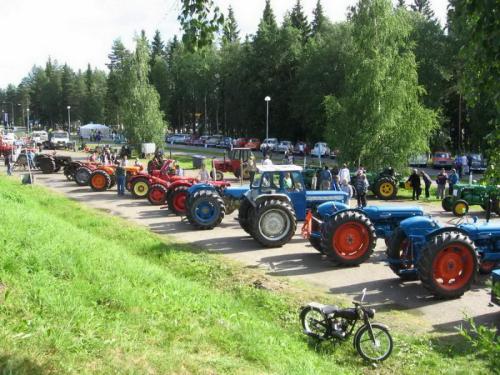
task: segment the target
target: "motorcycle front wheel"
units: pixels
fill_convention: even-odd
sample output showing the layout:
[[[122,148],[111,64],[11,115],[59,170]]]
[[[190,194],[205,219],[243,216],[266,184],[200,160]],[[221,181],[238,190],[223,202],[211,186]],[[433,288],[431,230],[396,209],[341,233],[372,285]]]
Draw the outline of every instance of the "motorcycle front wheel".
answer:
[[[371,332],[368,325],[362,326],[356,334],[354,340],[356,349],[361,356],[368,361],[383,361],[389,357],[393,349],[393,340],[387,328],[381,324],[373,323],[371,326]]]

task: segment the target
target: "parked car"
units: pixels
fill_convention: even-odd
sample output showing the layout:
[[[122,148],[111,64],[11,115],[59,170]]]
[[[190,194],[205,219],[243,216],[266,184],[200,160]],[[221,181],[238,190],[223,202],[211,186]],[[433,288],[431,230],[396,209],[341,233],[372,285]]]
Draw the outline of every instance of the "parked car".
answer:
[[[326,142],[317,142],[314,146],[313,150],[311,151],[311,155],[314,156],[319,157],[319,156],[323,157],[331,155],[330,154],[330,149]]]
[[[206,142],[210,137],[205,135],[203,136],[201,136],[193,141],[193,145],[196,146],[204,146]]]
[[[174,134],[167,134],[165,137],[165,141],[168,145],[168,143],[172,143],[172,138],[176,135]]]
[[[278,139],[276,138],[267,138],[261,143],[260,148],[261,152],[265,146],[266,147],[270,150],[272,151],[276,151],[277,149],[278,143]]]
[[[467,155],[467,157],[469,161],[469,167],[471,171],[476,172],[483,172],[485,171],[487,167],[487,163],[482,154],[472,154],[472,153]]]
[[[239,148],[245,147],[249,140],[247,139],[249,138],[238,138],[233,140],[233,146]]]
[[[170,142],[170,143],[179,144],[184,144],[189,137],[189,135],[185,134],[177,134],[173,136],[172,135]]]
[[[247,141],[249,142],[243,147],[248,148],[249,148],[252,150],[260,150],[261,143],[259,139],[257,138],[251,138]]]
[[[32,134],[32,138],[34,142],[38,145],[42,144],[43,142],[48,141],[48,133],[45,131],[34,131]]]
[[[213,136],[210,136],[205,143],[208,147],[216,147],[223,138],[223,136],[221,135],[217,135]]]
[[[295,145],[293,151],[294,154],[301,155],[305,155],[309,154],[309,147],[306,142],[298,141]]]
[[[433,153],[432,158],[432,164],[433,168],[452,168],[454,164],[454,162],[452,158],[450,153],[445,151],[437,151]]]
[[[289,151],[293,150],[293,145],[291,141],[282,141],[278,144],[277,149],[277,151],[279,152],[286,153],[284,152]]]
[[[408,162],[410,166],[415,167],[426,167],[427,165],[428,159],[428,155],[424,153],[425,154],[421,154],[417,155],[411,157]]]
[[[200,137],[197,135],[191,135],[186,138],[184,143],[187,145],[194,145],[195,140],[196,140]]]
[[[230,149],[233,142],[233,139],[230,137],[225,137],[220,141],[219,142],[216,147],[221,148]]]

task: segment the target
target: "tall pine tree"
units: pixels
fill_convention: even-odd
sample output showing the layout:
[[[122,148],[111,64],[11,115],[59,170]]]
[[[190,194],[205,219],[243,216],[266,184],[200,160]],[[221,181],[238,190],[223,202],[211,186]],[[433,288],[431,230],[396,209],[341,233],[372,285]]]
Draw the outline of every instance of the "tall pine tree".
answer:
[[[304,13],[302,5],[300,0],[297,1],[291,12],[290,17],[291,25],[295,28],[299,30],[301,34],[302,40],[305,44],[311,33],[311,26],[310,26],[306,16]]]
[[[411,9],[416,12],[420,13],[426,17],[428,19],[433,19],[435,16],[434,12],[431,7],[430,2],[430,0],[413,0],[413,4],[411,5]]]
[[[228,15],[226,18],[222,38],[223,43],[235,43],[239,41],[239,32],[237,23],[234,14],[234,12],[231,6],[229,6],[228,11]]]
[[[313,11],[313,15],[314,17],[311,26],[312,31],[311,29],[313,35],[315,35],[323,31],[324,26],[329,22],[324,14],[324,12],[323,7],[321,3],[321,0],[318,0],[316,5]]]

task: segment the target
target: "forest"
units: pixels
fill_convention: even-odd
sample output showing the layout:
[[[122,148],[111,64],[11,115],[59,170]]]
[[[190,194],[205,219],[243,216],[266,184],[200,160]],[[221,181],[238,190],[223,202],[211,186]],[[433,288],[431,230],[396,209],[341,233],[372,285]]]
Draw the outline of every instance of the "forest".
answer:
[[[407,159],[408,155],[434,150],[497,152],[500,140],[498,121],[500,109],[499,88],[499,21],[495,14],[495,1],[450,0],[446,25],[441,25],[432,11],[429,0],[400,0],[395,5],[389,0],[361,0],[349,10],[347,21],[334,23],[329,20],[318,0],[311,20],[306,16],[300,0],[295,2],[279,25],[270,1],[267,0],[256,33],[242,36],[232,9],[221,11],[214,25],[203,30],[204,44],[192,43],[198,31],[180,14],[179,18],[184,29],[183,38],[161,35],[159,31],[150,37],[143,32],[136,36],[136,50],[128,50],[118,37],[111,46],[106,71],[90,66],[83,72],[49,58],[44,66],[35,66],[19,84],[0,89],[1,110],[14,113],[16,125],[26,124],[26,108],[30,110],[30,119],[49,128],[67,127],[67,106],[71,107],[72,124],[101,123],[122,126],[129,140],[163,142],[164,131],[265,137],[265,96],[270,96],[270,135],[282,139],[310,141],[325,140],[341,151],[346,160],[367,159],[377,155],[378,163]],[[185,0],[186,4],[204,3],[212,14],[213,1]]]

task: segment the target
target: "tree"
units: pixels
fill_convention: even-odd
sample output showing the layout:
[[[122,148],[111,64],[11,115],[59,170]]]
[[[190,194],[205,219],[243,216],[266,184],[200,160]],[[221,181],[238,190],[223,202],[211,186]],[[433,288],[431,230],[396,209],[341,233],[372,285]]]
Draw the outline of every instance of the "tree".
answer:
[[[359,162],[372,169],[390,166],[397,168],[405,167],[409,156],[428,150],[428,141],[432,132],[437,126],[436,114],[422,106],[420,100],[423,90],[418,84],[417,68],[409,40],[411,29],[411,23],[406,13],[393,10],[390,0],[360,0],[351,16],[353,45],[346,66],[346,82],[344,94],[338,97],[329,96],[324,100],[328,121],[327,135],[334,146],[338,147],[343,159],[352,163]]]
[[[315,7],[313,11],[313,15],[314,17],[311,25],[312,33],[314,36],[322,31],[326,23],[328,23],[328,20],[324,14],[323,5],[322,7],[321,0],[318,0]]]
[[[159,30],[156,30],[151,45],[151,59],[152,65],[158,56],[160,58],[165,56],[165,46],[161,37]]]
[[[199,49],[213,44],[214,39],[214,35],[224,23],[224,16],[220,11],[218,7],[214,6],[214,0],[182,0],[181,12],[178,18],[184,31],[183,40],[188,49],[193,50]]]
[[[430,5],[430,0],[413,0],[413,4],[410,6],[412,10],[419,13],[423,15],[428,19],[434,19],[435,17],[434,11],[432,9]]]
[[[290,16],[291,26],[295,28],[300,31],[303,43],[305,43],[309,37],[311,32],[311,26],[310,26],[306,16],[303,11],[302,5],[300,1],[301,0],[297,0],[297,1],[291,12]]]
[[[234,11],[230,5],[228,8],[228,15],[225,21],[223,33],[222,38],[223,43],[235,43],[239,41],[239,32],[237,23],[234,15]]]
[[[145,38],[141,37],[136,39],[136,49],[133,56],[126,58],[123,78],[129,82],[127,91],[123,93],[124,97],[121,107],[121,113],[123,113],[123,122],[125,134],[131,144],[139,147],[141,143],[150,142],[154,142],[159,147],[163,142],[163,136],[165,132],[165,124],[163,120],[163,114],[160,110],[159,105],[159,95],[153,86],[148,82],[149,72],[150,72],[149,63],[150,58],[148,49],[148,44]]]

